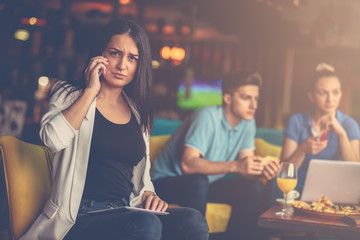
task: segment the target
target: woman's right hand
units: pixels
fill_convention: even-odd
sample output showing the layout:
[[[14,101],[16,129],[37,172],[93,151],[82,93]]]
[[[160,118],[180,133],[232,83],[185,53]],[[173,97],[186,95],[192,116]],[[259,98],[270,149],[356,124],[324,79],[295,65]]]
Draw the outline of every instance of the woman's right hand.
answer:
[[[101,74],[105,75],[106,73],[106,65],[108,65],[107,59],[102,56],[98,56],[91,59],[86,69],[85,70],[85,76],[86,80],[87,88],[94,90],[99,93],[101,85],[100,82],[100,78]]]
[[[328,141],[329,140],[320,141],[316,139],[318,138],[311,136],[306,140],[306,141],[301,144],[301,147],[303,151],[307,154],[315,155],[319,153],[325,149],[327,145]]]
[[[142,202],[139,207],[142,208],[157,211],[166,211],[168,207],[168,203],[164,201],[158,196],[154,193],[150,191],[145,191],[142,196]]]

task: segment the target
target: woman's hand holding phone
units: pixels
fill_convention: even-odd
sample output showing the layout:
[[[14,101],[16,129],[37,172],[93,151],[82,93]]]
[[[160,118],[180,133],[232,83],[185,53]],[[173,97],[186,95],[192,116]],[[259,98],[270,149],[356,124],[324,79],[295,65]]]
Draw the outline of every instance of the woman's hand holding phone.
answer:
[[[87,88],[95,90],[97,92],[99,92],[101,87],[100,80],[102,74],[105,75],[106,73],[106,65],[108,65],[108,62],[106,58],[102,56],[98,56],[93,58],[92,58],[89,63],[89,64],[85,70],[85,75],[87,86]]]
[[[307,140],[300,145],[300,146],[304,153],[308,154],[315,155],[319,153],[325,149],[327,145],[328,141],[329,140],[325,140],[319,141],[318,137],[310,136]]]

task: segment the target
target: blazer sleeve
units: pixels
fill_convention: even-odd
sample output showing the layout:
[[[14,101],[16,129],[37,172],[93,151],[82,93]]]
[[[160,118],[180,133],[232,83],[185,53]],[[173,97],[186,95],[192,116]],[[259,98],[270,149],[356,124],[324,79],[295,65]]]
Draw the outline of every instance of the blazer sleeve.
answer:
[[[80,95],[80,91],[75,92],[67,96],[67,90],[58,87],[59,81],[54,85],[53,89],[58,89],[52,96],[49,103],[49,107],[48,111],[41,120],[40,127],[40,137],[44,144],[53,152],[57,152],[65,148],[71,144],[73,139],[78,131],[74,129],[66,119],[61,112],[69,107]]]
[[[134,167],[132,181],[134,185],[133,191],[130,196],[130,206],[133,206],[138,207],[141,203],[141,198],[144,192],[147,191],[155,192],[155,190],[153,184],[151,180],[150,172],[151,162],[150,164],[149,145],[149,141],[150,137],[147,133],[143,133],[144,138],[146,146],[146,154],[144,158],[142,159],[138,165]]]

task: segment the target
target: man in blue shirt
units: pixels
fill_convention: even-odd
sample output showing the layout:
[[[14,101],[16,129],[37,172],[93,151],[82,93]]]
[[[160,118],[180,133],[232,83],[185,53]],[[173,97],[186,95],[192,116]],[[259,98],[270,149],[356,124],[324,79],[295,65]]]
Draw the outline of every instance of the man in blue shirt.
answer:
[[[261,201],[263,197],[263,184],[255,180],[262,176],[268,180],[275,177],[279,167],[278,163],[270,162],[254,154],[254,141],[256,130],[254,117],[257,107],[262,80],[260,74],[244,71],[239,71],[228,74],[224,79],[222,87],[223,95],[223,106],[210,106],[198,110],[188,117],[170,139],[163,150],[155,161],[155,169],[153,181],[159,195],[166,201],[184,206],[193,207],[205,214],[206,202],[211,201],[228,203],[232,205],[232,212],[227,239],[243,237],[247,239],[258,239],[256,235],[256,222],[261,206]],[[238,175],[235,177],[227,177],[230,173]]]

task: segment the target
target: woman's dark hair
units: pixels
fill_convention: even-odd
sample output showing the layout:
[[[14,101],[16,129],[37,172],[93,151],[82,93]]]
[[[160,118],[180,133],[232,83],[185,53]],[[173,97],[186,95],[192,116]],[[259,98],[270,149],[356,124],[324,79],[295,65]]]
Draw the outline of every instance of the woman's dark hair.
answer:
[[[90,52],[86,63],[79,79],[69,85],[66,83],[61,84],[59,88],[64,87],[64,90],[68,90],[67,97],[71,93],[78,90],[84,90],[86,86],[85,69],[88,64],[93,57],[102,55],[103,52],[112,37],[117,34],[128,34],[135,42],[139,52],[139,59],[134,79],[129,84],[124,87],[124,90],[128,97],[132,99],[140,116],[140,125],[141,129],[150,133],[153,123],[153,115],[151,91],[152,80],[151,57],[151,50],[148,38],[146,32],[139,26],[136,23],[129,20],[121,19],[116,19],[108,23],[104,28],[102,32],[99,36]]]
[[[313,74],[312,78],[311,76],[311,81],[310,90],[313,90],[319,79],[325,77],[334,77],[338,79],[340,81],[339,77],[335,73],[334,67],[325,63],[320,63],[316,68],[314,73]]]
[[[227,93],[231,94],[238,88],[245,85],[255,85],[259,87],[259,89],[262,85],[262,78],[260,74],[256,72],[255,72],[239,70],[226,74],[222,82],[222,90],[223,94]]]

